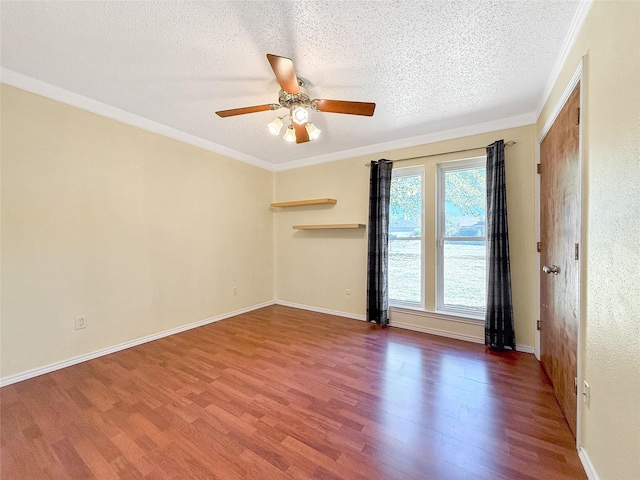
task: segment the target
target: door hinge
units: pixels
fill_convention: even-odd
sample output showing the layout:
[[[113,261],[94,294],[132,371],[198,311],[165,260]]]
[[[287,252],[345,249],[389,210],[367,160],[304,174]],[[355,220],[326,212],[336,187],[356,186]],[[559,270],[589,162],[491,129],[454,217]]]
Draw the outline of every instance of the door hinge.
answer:
[[[578,381],[577,377],[574,377],[574,395],[578,396],[577,395],[578,391]]]
[[[539,320],[537,320],[537,330],[539,331],[541,328],[541,321]]]
[[[580,107],[577,107],[576,112],[576,125],[579,125],[580,123]]]
[[[537,252],[541,252],[541,242],[537,242],[536,247]]]
[[[537,164],[536,167],[537,174],[541,174],[541,164]]]
[[[579,260],[579,245],[577,242],[575,245],[575,260]]]

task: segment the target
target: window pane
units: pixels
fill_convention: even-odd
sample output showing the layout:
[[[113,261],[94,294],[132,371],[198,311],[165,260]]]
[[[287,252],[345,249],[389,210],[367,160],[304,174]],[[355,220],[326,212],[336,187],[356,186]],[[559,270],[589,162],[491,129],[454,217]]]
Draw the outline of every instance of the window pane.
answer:
[[[390,238],[389,245],[389,298],[396,300],[421,303],[421,239],[399,240]]]
[[[390,208],[390,221],[389,232],[390,238],[403,237],[421,237],[422,203],[422,178],[418,175],[405,176],[393,177],[391,185]]]
[[[449,171],[445,173],[445,228],[444,237],[462,237],[485,236],[485,210],[486,180],[485,167]]]
[[[389,239],[389,297],[391,301],[409,302],[413,304],[422,305],[423,289],[422,254],[422,206],[423,172],[422,167],[410,167],[394,170],[391,185]]]
[[[447,307],[484,311],[486,303],[486,241],[444,241],[443,282],[444,304]]]

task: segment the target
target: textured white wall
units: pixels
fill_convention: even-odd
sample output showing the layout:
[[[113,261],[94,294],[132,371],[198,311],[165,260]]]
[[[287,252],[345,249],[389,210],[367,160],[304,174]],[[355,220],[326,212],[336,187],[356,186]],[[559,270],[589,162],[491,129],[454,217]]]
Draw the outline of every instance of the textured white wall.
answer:
[[[595,1],[538,121],[538,132],[544,126],[582,56],[586,55],[582,87],[584,99],[583,124],[585,152],[584,159],[586,182],[586,238],[582,245],[586,250],[586,286],[583,297],[583,308],[586,312],[583,322],[584,340],[583,347],[584,377],[591,387],[591,406],[582,410],[583,432],[581,443],[600,479],[640,479],[640,331],[640,186],[640,20],[640,2],[607,2]]]
[[[2,86],[2,223],[1,374],[3,378],[139,338],[273,300],[273,223],[269,205],[272,195],[273,173],[230,159],[5,85]],[[76,315],[87,315],[88,329],[74,330]],[[233,285],[238,287],[238,295],[231,295]]]

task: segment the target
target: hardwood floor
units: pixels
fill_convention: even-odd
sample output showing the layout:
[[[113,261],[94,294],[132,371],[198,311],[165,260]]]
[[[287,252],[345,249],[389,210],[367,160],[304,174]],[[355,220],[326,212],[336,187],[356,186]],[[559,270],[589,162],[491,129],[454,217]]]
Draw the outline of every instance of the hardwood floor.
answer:
[[[533,355],[514,352],[496,355],[479,345],[393,328],[382,329],[364,322],[278,306],[272,306],[106,356],[13,385],[1,388],[1,451],[0,478],[5,479],[257,479],[535,479],[586,479],[575,449],[575,441],[555,399],[550,383]]]

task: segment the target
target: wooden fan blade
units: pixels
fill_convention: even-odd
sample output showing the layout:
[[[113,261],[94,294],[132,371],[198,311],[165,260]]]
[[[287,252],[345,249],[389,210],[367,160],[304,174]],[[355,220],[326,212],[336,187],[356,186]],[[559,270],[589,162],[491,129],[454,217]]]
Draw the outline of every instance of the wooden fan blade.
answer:
[[[296,134],[296,143],[304,143],[309,141],[310,140],[308,134],[308,133],[304,125],[299,125],[294,122],[293,123]]]
[[[267,58],[282,89],[292,94],[299,94],[299,87],[297,77],[294,69],[292,60],[288,58],[270,54],[266,54]]]
[[[282,107],[277,104],[263,104],[265,105],[260,105],[240,108],[234,109],[225,110],[214,112],[219,116],[224,118],[225,117],[240,115],[258,112],[270,110],[275,110]]]
[[[375,103],[332,100],[321,100],[313,100],[313,102],[318,110],[324,112],[348,114],[356,115],[373,116],[376,104]]]

